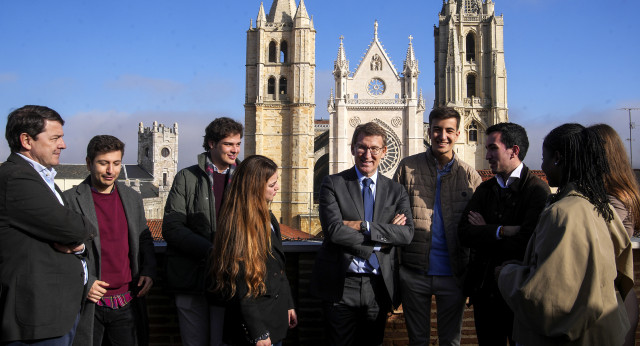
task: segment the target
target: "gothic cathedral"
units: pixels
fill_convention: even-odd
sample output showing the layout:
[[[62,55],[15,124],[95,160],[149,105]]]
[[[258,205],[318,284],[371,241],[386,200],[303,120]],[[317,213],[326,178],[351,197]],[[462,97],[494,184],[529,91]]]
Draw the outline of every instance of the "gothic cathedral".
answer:
[[[315,101],[315,29],[302,0],[297,7],[294,0],[274,0],[267,16],[261,3],[255,27],[251,24],[247,34],[245,117],[245,155],[260,154],[273,159],[280,167],[280,180],[281,189],[271,208],[281,222],[296,228],[303,228],[304,217],[313,205],[314,133]]]
[[[353,75],[349,70],[349,65],[341,38],[337,59],[334,63],[335,98],[332,91],[328,105],[328,111],[330,115],[329,138],[329,174],[335,174],[353,166],[354,162],[350,147],[353,133],[357,125],[368,122],[374,122],[386,129],[388,150],[380,164],[380,172],[389,178],[393,175],[399,162],[403,157],[424,151],[423,123],[424,101],[417,88],[417,80],[420,73],[410,37],[406,57],[401,74],[397,71],[378,38],[378,25],[377,20],[374,25],[373,39]]]
[[[494,124],[508,121],[507,95],[507,79],[504,56],[503,35],[504,17],[495,15],[493,0],[449,0],[443,4],[439,17],[439,27],[434,27],[435,47],[435,95],[434,106],[450,106],[458,110],[462,116],[460,127],[461,134],[456,145],[456,154],[476,169],[487,169],[488,165],[485,159],[484,130]]]

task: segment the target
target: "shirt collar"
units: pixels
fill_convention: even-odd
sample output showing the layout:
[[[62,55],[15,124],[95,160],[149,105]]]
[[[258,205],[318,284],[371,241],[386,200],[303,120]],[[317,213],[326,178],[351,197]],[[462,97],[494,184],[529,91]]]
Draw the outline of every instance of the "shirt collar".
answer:
[[[220,174],[226,174],[229,172],[230,166],[225,169],[226,170],[221,171],[213,164],[208,154],[206,157],[206,164],[211,167],[212,167],[213,171]]]
[[[505,183],[501,175],[497,174],[496,175],[496,179],[500,187],[505,188],[509,187],[516,179],[520,178],[523,167],[523,163],[521,162],[508,178],[506,182]]]
[[[361,185],[363,180],[365,178],[366,178],[358,169],[357,167],[354,167],[355,170],[359,181]],[[369,177],[372,179],[374,186],[377,182],[378,172],[377,173],[377,169],[373,176]]]
[[[16,153],[28,162],[41,176],[46,177],[52,179],[54,178],[57,172],[56,171],[53,167],[49,168],[46,167],[39,163],[20,153]]]

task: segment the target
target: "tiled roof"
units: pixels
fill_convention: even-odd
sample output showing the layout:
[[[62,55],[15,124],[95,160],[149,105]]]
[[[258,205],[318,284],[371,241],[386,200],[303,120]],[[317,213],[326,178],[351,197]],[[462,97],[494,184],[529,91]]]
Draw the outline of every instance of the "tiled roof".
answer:
[[[140,179],[141,180],[147,180],[151,181],[153,180],[153,176],[138,165],[125,165],[126,172],[127,176],[130,180]],[[124,174],[124,169],[122,169],[120,174],[119,179],[125,179]]]
[[[492,178],[495,174],[490,170],[477,170],[482,179],[482,181],[486,181]],[[530,170],[532,174],[533,174],[544,181],[548,183],[546,176],[542,170]]]
[[[85,179],[89,174],[86,164],[61,164],[55,167],[56,172],[56,179]]]
[[[162,226],[163,220],[161,219],[147,219],[147,226],[148,226],[153,238],[154,242],[159,242],[164,241],[163,237],[162,236]]]
[[[140,185],[140,192],[143,199],[146,198],[151,198],[158,197],[159,195],[159,188],[154,185],[150,182],[141,182]]]
[[[307,240],[314,239],[316,238],[312,235],[302,231],[295,229],[283,224],[280,224],[280,228],[283,241],[284,240]]]
[[[280,224],[280,227],[283,240],[308,240],[315,239],[317,238],[309,234],[296,229],[294,229],[284,224]],[[164,242],[162,235],[162,219],[147,219],[147,225],[151,232],[154,242]]]

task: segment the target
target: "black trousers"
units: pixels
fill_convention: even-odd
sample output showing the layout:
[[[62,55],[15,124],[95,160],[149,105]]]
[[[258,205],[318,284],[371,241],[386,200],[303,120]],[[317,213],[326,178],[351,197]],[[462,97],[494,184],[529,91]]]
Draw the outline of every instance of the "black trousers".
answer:
[[[514,318],[513,313],[503,299],[499,292],[493,292],[489,293],[485,292],[474,295],[470,298],[474,308],[474,317],[479,346],[500,346],[507,345],[507,342],[512,346],[516,345],[512,337],[512,333]]]
[[[107,340],[109,345],[116,346],[120,345],[125,346],[130,346],[137,345],[136,330],[136,324],[132,301],[126,305],[117,309],[96,305],[94,319],[94,345],[98,346],[102,345],[103,338]]]
[[[383,279],[380,275],[359,274],[348,274],[345,280],[344,292],[341,301],[336,303],[324,302],[323,308],[325,315],[327,345],[382,345],[387,318],[392,307],[391,300]]]

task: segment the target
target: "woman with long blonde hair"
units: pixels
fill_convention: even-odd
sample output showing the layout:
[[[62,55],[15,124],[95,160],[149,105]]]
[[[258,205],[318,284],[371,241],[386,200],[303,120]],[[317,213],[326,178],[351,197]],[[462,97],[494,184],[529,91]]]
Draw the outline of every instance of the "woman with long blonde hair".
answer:
[[[280,227],[275,217],[269,210],[269,204],[274,198],[279,188],[277,166],[271,159],[257,154],[245,159],[238,167],[231,181],[220,215],[214,240],[214,245],[209,265],[211,278],[210,295],[217,301],[224,300],[227,307],[225,314],[224,342],[234,345],[279,345],[286,336],[287,329],[295,327],[297,320],[289,285],[285,272],[285,257],[281,241]]]
[[[590,127],[603,138],[603,144],[611,171],[603,176],[606,191],[609,196],[609,201],[621,219],[626,230],[630,237],[640,230],[640,194],[637,181],[634,173],[627,157],[627,153],[621,139],[615,130],[607,124],[597,124]],[[631,327],[626,336],[625,345],[635,345],[635,332],[637,328],[639,317],[638,302],[635,291],[631,290],[625,299],[625,305],[630,323]]]

